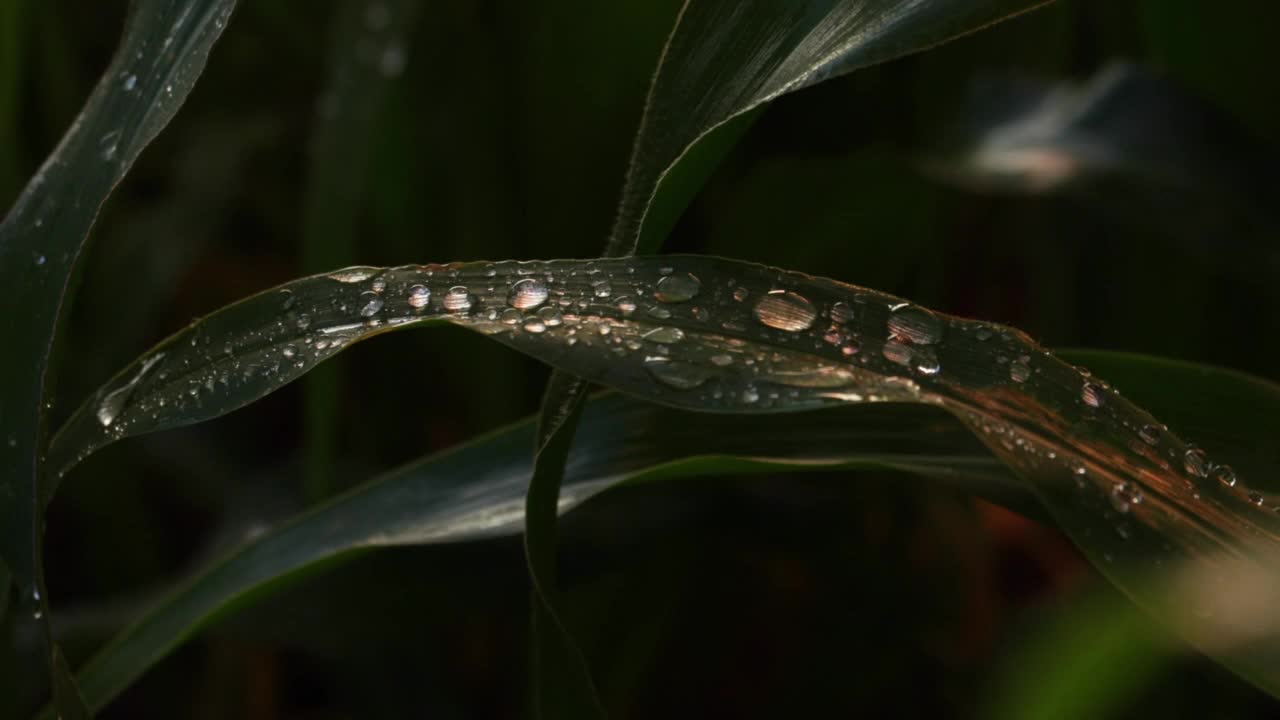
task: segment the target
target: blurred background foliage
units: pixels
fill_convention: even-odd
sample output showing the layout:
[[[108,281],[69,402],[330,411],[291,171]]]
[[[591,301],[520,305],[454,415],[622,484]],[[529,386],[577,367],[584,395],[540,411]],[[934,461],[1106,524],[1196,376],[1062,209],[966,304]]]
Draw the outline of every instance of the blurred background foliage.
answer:
[[[1276,380],[1275,214],[1241,215],[1233,197],[1277,197],[1273,159],[1280,142],[1280,85],[1268,80],[1280,7],[1248,0],[1063,1],[939,48],[826,83],[778,102],[761,116],[678,224],[665,250],[717,254],[807,271],[897,294],[947,312],[1013,324],[1050,347],[1102,347],[1222,364]],[[676,0],[451,0],[393,3],[401,54],[375,63],[386,85],[357,85],[327,125],[325,98],[352,25],[381,20],[353,11],[361,2],[244,1],[186,105],[103,209],[64,347],[57,407],[63,414],[142,350],[201,314],[302,273],[340,265],[595,256],[610,225],[647,84],[678,7]],[[964,496],[897,476],[862,473],[707,480],[612,491],[566,520],[562,574],[606,703],[615,717],[941,716],[948,717],[1261,717],[1274,710],[1269,699],[1152,626],[1102,581],[1058,533]],[[111,446],[71,475],[47,522],[49,581],[72,662],[82,659],[175,577],[322,496],[536,411],[546,368],[470,333],[449,329],[392,335],[354,348],[318,380],[299,383],[221,421]],[[364,554],[225,616],[111,705],[102,717],[513,717],[524,713],[528,583],[518,540]],[[943,180],[927,169],[962,145],[980,82],[1083,82],[1116,59],[1136,63],[1205,109],[1213,123],[1182,127],[1179,116],[1147,113],[1140,126],[1197,156],[1229,158],[1213,182],[1220,200],[1186,204],[1133,178],[1086,177],[1069,192],[1003,193]],[[0,5],[0,198],[6,208],[65,130],[113,52],[127,3],[7,0]],[[0,696],[17,703],[0,714],[25,714],[44,696],[33,626],[8,617]]]

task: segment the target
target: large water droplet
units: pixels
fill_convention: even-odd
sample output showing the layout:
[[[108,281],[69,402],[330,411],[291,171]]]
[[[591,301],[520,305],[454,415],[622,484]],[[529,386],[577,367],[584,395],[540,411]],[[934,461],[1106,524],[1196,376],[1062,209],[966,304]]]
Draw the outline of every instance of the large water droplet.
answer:
[[[928,310],[906,303],[902,303],[891,308],[891,313],[887,322],[889,336],[901,341],[919,345],[936,344],[942,337],[943,327],[938,317]]]
[[[688,301],[697,296],[701,289],[701,282],[696,276],[686,273],[679,273],[666,276],[660,279],[655,288],[654,297],[661,302],[672,303],[679,303]]]
[[[545,332],[546,326],[544,322],[534,315],[524,320],[522,327],[525,331],[536,334]]]
[[[470,310],[474,301],[468,289],[464,286],[455,286],[450,288],[442,300],[442,304],[445,309],[450,312],[464,313]]]
[[[366,291],[361,294],[359,299],[361,304],[360,315],[363,317],[370,318],[379,312],[384,307],[384,302],[377,292],[370,291]]]
[[[816,317],[816,312],[811,302],[806,298],[794,292],[782,290],[774,290],[762,297],[753,308],[753,314],[760,323],[776,329],[792,332],[797,332],[810,328]]]
[[[341,270],[330,274],[326,276],[333,280],[344,283],[352,283],[361,282],[374,276],[377,272],[374,268],[356,267]]]
[[[536,314],[538,318],[548,327],[553,327],[561,325],[563,317],[560,311],[554,307],[548,306],[538,310]]]
[[[429,288],[421,284],[415,284],[409,288],[408,295],[408,304],[415,309],[421,309],[426,307],[429,302],[431,293]]]
[[[672,360],[664,356],[651,356],[644,359],[644,366],[651,376],[660,382],[671,387],[682,390],[693,389],[705,383],[713,375],[711,370],[691,364]]]
[[[678,328],[668,327],[660,327],[646,333],[642,336],[644,340],[656,343],[669,344],[678,342],[684,339],[685,335],[683,331]]]
[[[522,310],[534,308],[546,301],[548,294],[548,289],[546,284],[540,280],[532,278],[525,278],[515,283],[511,288],[508,298],[508,302],[512,307]]]

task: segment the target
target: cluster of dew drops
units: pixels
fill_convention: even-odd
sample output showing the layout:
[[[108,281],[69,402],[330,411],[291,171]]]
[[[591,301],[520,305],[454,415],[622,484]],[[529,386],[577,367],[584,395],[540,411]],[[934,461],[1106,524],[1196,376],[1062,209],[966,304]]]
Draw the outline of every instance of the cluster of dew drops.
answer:
[[[600,271],[590,263],[581,268],[589,278],[579,297],[557,286],[550,263],[498,263],[481,272],[485,287],[456,284],[465,266],[420,266],[382,271],[371,268],[350,268],[327,276],[346,285],[368,282],[354,301],[360,321],[312,329],[311,314],[294,312],[297,299],[286,289],[284,305],[299,330],[312,330],[302,341],[319,359],[372,327],[438,316],[450,317],[488,332],[521,331],[536,336],[558,330],[569,346],[577,345],[580,330],[591,330],[595,340],[618,344],[617,353],[646,349],[642,363],[654,380],[670,388],[687,391],[702,386],[718,370],[739,361],[732,352],[717,352],[706,358],[711,367],[669,359],[666,349],[686,338],[683,329],[660,324],[637,338],[618,331],[637,312],[658,323],[672,318],[672,310],[685,304],[692,319],[710,325],[713,315],[695,300],[706,300],[703,283],[695,274],[660,266],[656,282],[637,281],[633,264],[597,280]],[[817,343],[836,347],[841,358],[866,364],[869,359],[854,328],[867,328],[868,309],[878,302],[884,318],[879,343],[880,356],[922,378],[941,377],[943,369],[939,354],[948,322],[923,307],[859,291],[822,309],[799,291],[775,286],[767,291],[753,291],[730,280],[725,302],[750,308],[749,317],[761,327],[792,338],[811,331]],[[1209,477],[1256,507],[1264,507],[1267,498],[1242,486],[1230,465],[1213,463],[1199,448],[1189,447],[1182,451],[1182,464],[1190,483]],[[1080,367],[1079,403],[1087,410],[1101,409],[1116,392]],[[995,358],[1013,384],[1026,384],[1040,369],[1033,366],[1031,346],[1011,357],[998,353]],[[1142,423],[1135,433],[1144,445],[1174,454],[1183,446],[1162,426]],[[110,425],[131,388],[151,367],[145,363],[130,383],[106,395],[98,416],[104,426]],[[1122,513],[1143,502],[1142,492],[1123,482],[1113,490],[1113,506]],[[722,329],[742,333],[748,329],[730,307],[721,307]],[[1002,331],[986,324],[958,321],[983,342]],[[735,398],[748,406],[761,398],[762,391],[753,383],[747,383]],[[279,352],[299,369],[304,365],[300,348],[290,343]],[[388,277],[394,281],[399,297],[388,294]],[[608,314],[592,306],[603,303],[614,308]],[[502,265],[506,280],[495,280]],[[345,317],[350,317],[350,307],[341,305]],[[815,330],[820,317],[830,321]],[[566,269],[565,275],[576,275],[579,269]]]

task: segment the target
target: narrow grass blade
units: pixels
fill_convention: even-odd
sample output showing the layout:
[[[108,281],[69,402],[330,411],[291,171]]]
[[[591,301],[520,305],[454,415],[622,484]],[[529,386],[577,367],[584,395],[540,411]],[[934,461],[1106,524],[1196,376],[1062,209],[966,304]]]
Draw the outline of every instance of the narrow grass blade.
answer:
[[[48,620],[48,599],[42,581],[40,541],[41,531],[41,462],[46,448],[46,417],[55,383],[50,371],[58,327],[74,296],[76,266],[101,205],[141,152],[177,111],[203,69],[208,53],[225,26],[235,4],[234,0],[137,0],[130,8],[121,42],[112,61],[67,134],[22,193],[0,227],[0,278],[5,289],[0,314],[7,318],[6,351],[0,355],[0,438],[0,550],[22,592],[25,607]],[[62,709],[64,714],[73,713],[74,701]]]
[[[442,321],[470,328],[570,373],[666,405],[705,412],[765,414],[858,403],[903,402],[938,406],[953,414],[1018,474],[1103,573],[1138,601],[1197,641],[1223,634],[1221,616],[1183,618],[1185,593],[1151,593],[1145,579],[1151,572],[1198,563],[1239,575],[1238,562],[1252,563],[1263,579],[1278,577],[1268,558],[1280,543],[1280,496],[1273,492],[1274,467],[1243,477],[1223,457],[1192,446],[1103,381],[1045,351],[1015,329],[938,314],[892,296],[812,276],[731,260],[695,255],[610,260],[484,263],[351,269],[302,279],[223,309],[164,342],[110,382],[73,416],[51,449],[51,466],[63,470],[94,449],[122,437],[206,420],[247,404],[288,382],[356,340],[394,329]],[[1264,687],[1280,688],[1280,665],[1254,667],[1246,674]],[[1206,650],[1231,663],[1231,654],[1219,647]]]

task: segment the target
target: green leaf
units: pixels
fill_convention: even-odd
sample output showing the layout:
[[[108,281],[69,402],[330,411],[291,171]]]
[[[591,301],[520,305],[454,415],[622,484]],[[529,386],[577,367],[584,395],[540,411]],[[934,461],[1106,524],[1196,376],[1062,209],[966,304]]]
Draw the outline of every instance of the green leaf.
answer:
[[[535,422],[528,420],[395,471],[351,491],[237,548],[178,584],[154,608],[123,631],[81,670],[80,681],[91,706],[99,709],[180,644],[221,617],[320,568],[376,547],[471,540],[521,532],[523,496],[533,466],[529,450],[537,438]],[[1004,467],[951,418],[933,409],[919,406],[840,407],[795,416],[696,414],[650,404],[617,394],[606,394],[586,402],[581,430],[569,461],[560,511],[568,511],[602,491],[620,484],[669,481],[713,475],[876,469],[928,477],[966,491],[975,492],[1024,512],[1036,512],[1035,502]]]
[[[1230,468],[1236,454],[1200,451],[1099,379],[1057,358],[1010,328],[942,315],[892,296],[812,276],[732,260],[697,256],[664,256],[615,260],[478,263],[345,270],[299,280],[223,309],[170,338],[121,373],[78,410],[51,446],[51,466],[61,471],[92,450],[123,437],[210,419],[247,404],[297,377],[352,342],[386,331],[442,321],[472,329],[572,374],[672,407],[719,413],[764,414],[870,402],[902,402],[938,406],[954,415],[1019,475],[1060,525],[1109,579],[1204,648],[1266,689],[1280,690],[1280,665],[1212,639],[1241,636],[1221,612],[1187,613],[1228,598],[1195,580],[1211,573],[1248,578],[1264,595],[1275,580],[1278,496],[1268,487],[1274,465],[1247,476]],[[1192,568],[1171,591],[1148,580],[1176,568]],[[1280,631],[1252,617],[1248,628],[1265,639]],[[1241,376],[1240,388],[1270,386]]]
[[[6,331],[6,349],[0,359],[0,435],[6,440],[0,448],[0,549],[28,605],[48,620],[48,603],[41,572],[41,462],[46,446],[47,415],[55,385],[51,370],[59,324],[73,300],[77,265],[98,210],[147,144],[158,134],[180,107],[203,68],[210,49],[229,19],[235,0],[139,0],[131,5],[121,43],[112,61],[67,134],[27,186],[0,227],[0,278],[6,291],[1,313],[10,323]]]
[[[737,134],[745,128],[730,122],[786,94],[864,67],[925,49],[1046,3],[1042,0],[926,0],[918,3],[895,0],[735,0],[685,3],[656,71],[639,129],[616,223],[605,255],[615,256],[656,251],[676,218],[702,184],[689,181],[690,173],[704,180],[729,148],[728,142],[712,153],[695,149],[701,144],[720,143],[714,136],[719,131]],[[702,169],[679,168],[692,157]],[[667,180],[682,177],[678,185]]]
[[[301,263],[304,272],[316,272],[356,261],[357,234],[370,154],[386,96],[401,74],[409,47],[409,36],[421,7],[421,0],[347,0],[339,4],[333,16],[328,85],[319,100],[318,117],[311,137],[303,219]],[[316,501],[332,493],[334,457],[338,434],[338,367],[328,367],[309,376],[305,393],[306,497]]]

